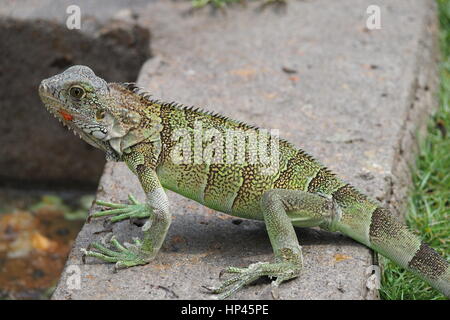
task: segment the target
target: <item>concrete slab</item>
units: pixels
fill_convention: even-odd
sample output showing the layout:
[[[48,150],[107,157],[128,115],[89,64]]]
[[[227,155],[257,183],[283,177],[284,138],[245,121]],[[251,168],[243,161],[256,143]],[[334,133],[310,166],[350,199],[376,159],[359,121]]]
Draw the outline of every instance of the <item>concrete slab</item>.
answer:
[[[187,2],[155,1],[141,12],[140,24],[152,29],[154,57],[143,66],[138,83],[158,98],[199,106],[270,129],[280,129],[280,134],[306,150],[354,185],[401,213],[409,178],[407,168],[413,154],[415,132],[423,127],[428,114],[436,104],[433,97],[437,87],[436,15],[433,1],[380,1],[382,29],[369,31],[366,27],[366,8],[373,2],[348,0],[336,2],[317,0],[313,1],[290,1],[285,10],[259,10],[256,3],[243,8],[233,7],[224,14],[207,10],[189,12]],[[201,285],[217,285],[219,270],[230,265],[244,266],[253,262],[272,259],[272,253],[264,225],[260,222],[238,219],[214,212],[169,192],[174,220],[161,252],[152,264],[112,273],[113,266],[88,260],[88,264],[82,264],[80,249],[102,236],[103,220],[86,223],[78,237],[52,299],[207,299],[212,296],[201,289]],[[310,229],[297,229],[298,237],[304,249],[305,270],[300,277],[280,287],[281,299],[375,299],[378,292],[367,288],[367,269],[372,263],[371,251],[342,235]],[[107,163],[96,197],[104,200],[125,201],[128,192],[143,196],[136,178],[121,164]],[[260,281],[235,295],[235,299],[255,299],[270,298],[267,288],[268,282]],[[139,233],[139,228],[126,222],[113,225],[113,232],[124,241]],[[75,269],[82,279],[79,290],[70,286]]]

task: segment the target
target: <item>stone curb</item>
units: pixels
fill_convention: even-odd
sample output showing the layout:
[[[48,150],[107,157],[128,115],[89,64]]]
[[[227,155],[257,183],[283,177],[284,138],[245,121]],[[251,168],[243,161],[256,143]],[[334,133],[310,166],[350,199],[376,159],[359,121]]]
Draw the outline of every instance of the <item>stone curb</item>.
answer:
[[[188,11],[189,3],[154,1],[140,14],[139,23],[153,31],[152,45],[154,57],[142,67],[138,83],[158,98],[199,106],[270,129],[279,128],[281,135],[314,155],[338,174],[359,188],[398,212],[404,211],[405,194],[410,181],[408,166],[414,157],[415,132],[423,130],[428,115],[437,105],[435,98],[437,90],[437,22],[434,3],[430,1],[378,1],[382,11],[382,29],[369,31],[365,26],[365,10],[372,2],[348,0],[336,2],[318,1],[291,1],[285,11],[257,10],[256,3],[244,9],[232,8],[226,14]],[[100,238],[105,227],[101,219],[85,224],[76,241],[52,299],[208,299],[212,297],[200,287],[219,284],[218,271],[229,265],[244,266],[253,262],[271,260],[272,253],[263,223],[235,218],[217,213],[169,192],[174,220],[161,251],[153,263],[113,273],[113,266],[92,261],[82,265],[80,249]],[[301,276],[280,286],[280,299],[377,299],[377,291],[368,289],[368,269],[373,263],[371,251],[342,235],[311,229],[298,229],[298,236],[304,251],[305,269]],[[123,164],[107,163],[96,198],[104,200],[124,201],[130,192],[143,199],[143,194],[136,179]],[[267,281],[260,281],[235,295],[234,299],[259,299],[270,298]],[[140,233],[139,228],[124,221],[111,227],[120,240],[128,240]],[[81,290],[70,288],[75,265],[81,277]]]

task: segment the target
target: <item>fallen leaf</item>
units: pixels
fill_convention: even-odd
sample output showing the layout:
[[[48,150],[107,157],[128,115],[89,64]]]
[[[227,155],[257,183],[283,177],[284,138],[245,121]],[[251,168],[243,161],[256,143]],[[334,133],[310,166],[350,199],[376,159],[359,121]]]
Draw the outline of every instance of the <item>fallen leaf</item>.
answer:
[[[243,68],[245,69],[236,69],[231,71],[230,73],[234,75],[240,76],[241,78],[245,78],[247,79],[253,76],[256,72],[256,70],[248,68],[247,69]]]
[[[172,236],[171,242],[174,244],[178,243],[182,243],[186,242],[185,238],[181,236],[174,236],[173,238]]]
[[[48,251],[55,248],[58,245],[53,241],[52,241],[44,236],[37,232],[34,232],[31,238],[32,247],[35,249],[39,250]]]
[[[350,256],[345,255],[341,254],[335,254],[334,256],[335,262],[338,262],[350,259],[352,259],[352,257]]]
[[[277,97],[277,93],[265,93],[264,95],[266,99],[272,100],[273,99]]]

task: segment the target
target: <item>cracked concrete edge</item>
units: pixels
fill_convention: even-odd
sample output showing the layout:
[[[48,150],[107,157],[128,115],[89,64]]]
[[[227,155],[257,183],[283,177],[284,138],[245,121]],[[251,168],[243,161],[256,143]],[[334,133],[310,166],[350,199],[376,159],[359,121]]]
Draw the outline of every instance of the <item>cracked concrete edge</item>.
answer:
[[[419,47],[416,57],[414,74],[416,75],[409,92],[408,98],[406,102],[409,107],[404,119],[403,128],[392,164],[392,179],[387,181],[386,196],[384,201],[393,212],[403,221],[407,210],[407,200],[412,184],[412,176],[418,151],[420,141],[426,134],[430,117],[437,109],[439,105],[439,61],[440,55],[439,40],[437,36],[439,27],[436,13],[437,10],[435,2],[431,2],[433,8],[425,18],[426,22],[422,26]]]
[[[396,154],[392,163],[392,174],[390,179],[386,182],[386,193],[383,203],[387,205],[396,216],[400,220],[404,221],[408,210],[408,199],[412,186],[412,176],[415,169],[415,163],[419,149],[419,143],[426,135],[430,117],[439,108],[439,72],[440,50],[439,40],[438,36],[439,22],[436,14],[432,14],[437,12],[436,4],[434,1],[431,5],[433,9],[427,17],[422,29],[422,40],[418,45],[422,48],[417,52],[416,59],[415,80],[411,85],[407,103],[410,107],[403,123],[403,129],[396,150]],[[375,251],[371,250],[374,258],[374,263],[379,265],[379,259],[378,255]],[[375,293],[379,298],[379,292]]]

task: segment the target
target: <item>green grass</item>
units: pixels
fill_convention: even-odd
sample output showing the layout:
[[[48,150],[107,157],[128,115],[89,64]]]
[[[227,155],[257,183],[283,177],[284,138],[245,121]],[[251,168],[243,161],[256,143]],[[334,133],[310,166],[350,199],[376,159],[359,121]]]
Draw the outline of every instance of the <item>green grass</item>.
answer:
[[[440,33],[442,60],[440,68],[440,78],[439,109],[432,118],[428,127],[428,134],[421,142],[415,170],[413,174],[413,187],[409,199],[409,208],[406,220],[411,229],[417,231],[423,240],[429,244],[441,254],[448,258],[450,251],[450,109],[450,0],[437,0],[439,9]],[[397,266],[386,259],[381,259],[384,270],[382,278],[382,286],[380,291],[382,299],[424,299],[428,300],[445,299],[445,297],[412,274]]]

